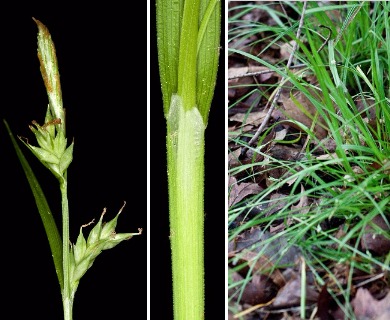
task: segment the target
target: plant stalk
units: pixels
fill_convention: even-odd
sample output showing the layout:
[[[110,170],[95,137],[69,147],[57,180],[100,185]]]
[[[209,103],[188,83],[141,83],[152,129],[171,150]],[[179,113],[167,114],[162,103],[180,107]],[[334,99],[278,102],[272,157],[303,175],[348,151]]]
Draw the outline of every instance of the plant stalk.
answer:
[[[67,193],[67,183],[66,172],[63,178],[60,183],[61,196],[62,200],[62,211],[63,245],[63,263],[64,285],[62,294],[63,302],[64,316],[64,320],[72,320],[73,306],[73,296],[71,296],[70,281],[70,260],[69,233],[69,207]]]
[[[215,87],[218,64],[220,33],[220,17],[221,5],[219,0],[157,0],[156,5],[158,54],[161,88],[163,93],[164,115],[167,121],[167,135],[166,139],[167,153],[170,234],[172,267],[173,307],[175,320],[197,320],[204,319],[204,154],[204,134],[208,119],[208,115]]]
[[[167,123],[167,144],[170,226],[170,235],[172,260],[174,315],[174,319],[197,320],[204,318],[204,205],[203,201],[204,193],[204,134],[205,128],[202,117],[197,108],[193,108],[188,111],[183,107],[181,97],[174,95],[172,101]]]

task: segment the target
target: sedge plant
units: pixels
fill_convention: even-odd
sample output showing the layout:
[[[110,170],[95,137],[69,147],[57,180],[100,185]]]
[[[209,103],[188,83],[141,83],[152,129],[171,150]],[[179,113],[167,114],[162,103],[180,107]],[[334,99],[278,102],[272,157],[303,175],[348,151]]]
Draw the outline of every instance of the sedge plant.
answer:
[[[116,216],[109,222],[102,222],[106,209],[102,213],[99,220],[90,232],[86,239],[83,234],[83,229],[92,223],[81,226],[76,243],[72,244],[69,237],[69,208],[67,191],[68,187],[67,170],[73,159],[73,142],[68,145],[66,133],[65,111],[63,107],[59,72],[55,47],[48,29],[40,20],[34,19],[38,28],[38,56],[40,63],[40,68],[46,89],[49,102],[45,117],[44,124],[40,125],[35,121],[29,126],[36,138],[38,146],[29,143],[27,139],[19,138],[24,144],[55,177],[58,181],[61,195],[62,219],[62,238],[58,230],[52,213],[40,185],[16,140],[7,122],[4,121],[14,147],[30,186],[47,235],[62,295],[64,320],[72,320],[75,294],[81,278],[92,265],[99,254],[103,251],[114,247],[121,242],[141,233],[143,229],[138,229],[139,233],[115,233],[118,218],[125,205],[120,210]]]
[[[259,257],[272,254],[275,269],[281,266],[281,257],[291,250],[298,250],[319,287],[326,285],[329,293],[348,319],[354,319],[353,309],[350,303],[356,284],[355,274],[362,272],[371,275],[380,272],[386,274],[390,271],[388,255],[360,249],[369,227],[375,230],[375,237],[389,238],[390,192],[389,164],[390,150],[389,138],[390,126],[389,42],[390,26],[387,18],[390,7],[387,1],[370,2],[358,1],[340,5],[319,6],[317,2],[308,2],[303,39],[296,39],[294,32],[298,22],[290,19],[293,28],[276,18],[277,26],[269,26],[259,23],[256,28],[271,35],[269,40],[273,45],[292,38],[299,43],[300,51],[296,53],[297,60],[304,65],[302,69],[315,75],[317,81],[313,86],[298,75],[271,64],[262,58],[268,47],[258,57],[252,54],[238,42],[237,47],[229,49],[231,53],[239,54],[284,76],[311,101],[323,119],[328,133],[326,139],[318,139],[311,128],[291,118],[285,121],[298,125],[309,140],[300,159],[286,160],[276,158],[264,152],[264,160],[241,165],[230,169],[228,174],[233,175],[242,172],[252,172],[245,178],[254,180],[257,174],[263,174],[275,168],[286,173],[272,181],[263,191],[229,208],[229,240],[232,241],[255,226],[267,230],[274,224],[292,219],[285,229],[247,248],[257,253]],[[231,309],[236,314],[237,308],[234,301],[240,301],[245,287],[253,276],[249,272],[244,280],[236,281],[230,277],[229,282]],[[267,4],[262,3],[257,5],[240,5],[234,8],[239,12],[230,19],[240,20],[243,14],[256,8],[268,11],[272,17],[283,16]],[[236,28],[229,31],[230,39],[238,38],[247,39],[249,30]],[[320,25],[330,26],[332,35],[322,51],[317,51],[325,41]],[[334,265],[348,266],[349,271],[344,283],[335,272]],[[238,135],[232,135],[231,141],[258,153],[260,148],[247,145]],[[301,4],[285,3],[288,8],[301,14]],[[285,240],[287,244],[280,253],[270,248]],[[265,208],[249,219],[248,212],[258,207]],[[379,217],[387,225],[381,228],[372,221]],[[309,201],[305,208],[298,208],[297,204],[304,198]],[[335,23],[329,17],[335,9],[339,17]],[[283,201],[270,195],[283,191]],[[238,263],[230,272],[238,271],[246,266]],[[344,221],[333,227],[324,227],[332,221]],[[325,145],[326,140],[335,144],[332,150]],[[256,167],[268,168],[258,173],[251,169]],[[322,94],[316,96],[307,88],[311,88]],[[299,101],[295,100],[296,108],[303,108]],[[337,237],[337,226],[344,236]],[[304,309],[301,304],[301,315],[304,319]],[[243,223],[235,223],[238,216]],[[248,47],[254,44],[244,42]],[[323,154],[318,156],[320,147]],[[253,34],[257,30],[249,29]]]
[[[204,153],[204,133],[207,125],[209,112],[215,88],[219,56],[221,20],[221,4],[219,0],[156,0],[157,38],[160,79],[163,98],[163,107],[167,132],[166,138],[168,178],[170,235],[172,263],[173,301],[174,319],[197,320],[204,318]]]

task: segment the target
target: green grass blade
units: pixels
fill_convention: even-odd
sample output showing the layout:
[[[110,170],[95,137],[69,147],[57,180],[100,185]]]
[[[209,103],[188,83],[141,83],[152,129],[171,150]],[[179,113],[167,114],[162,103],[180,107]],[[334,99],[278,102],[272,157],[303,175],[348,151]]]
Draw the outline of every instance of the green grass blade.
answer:
[[[6,120],[3,120],[11,140],[26,176],[36,202],[37,207],[43,223],[48,239],[54,262],[55,268],[59,282],[62,291],[64,285],[63,280],[62,253],[62,241],[50,209],[44,194],[28,162],[24,156]]]

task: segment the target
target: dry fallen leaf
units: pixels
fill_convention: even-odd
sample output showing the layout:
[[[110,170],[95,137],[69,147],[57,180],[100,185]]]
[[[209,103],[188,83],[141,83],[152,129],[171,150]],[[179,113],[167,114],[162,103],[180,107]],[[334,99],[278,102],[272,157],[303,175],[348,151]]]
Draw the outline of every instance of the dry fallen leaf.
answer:
[[[351,304],[353,307],[355,315],[357,320],[367,320],[365,319],[379,320],[390,319],[390,294],[387,294],[385,298],[381,300],[376,300],[367,289],[363,288],[358,288],[356,295]]]
[[[265,82],[267,80],[272,76],[273,72],[268,72],[271,70],[267,67],[261,66],[245,66],[243,67],[233,67],[229,68],[228,73],[228,78],[233,78],[235,78],[233,79],[229,80],[233,82],[234,84],[234,80],[239,79],[241,78],[236,78],[233,77],[241,77],[247,74],[248,73],[260,73],[259,75],[263,77]]]
[[[287,282],[285,286],[280,289],[275,299],[272,304],[272,307],[277,308],[283,308],[295,306],[300,305],[301,293],[301,277],[298,273]],[[305,288],[306,292],[306,303],[313,303],[317,301],[319,293],[313,288],[310,285]]]
[[[234,115],[229,118],[231,121],[235,121],[240,122],[246,125],[251,125],[256,127],[260,126],[266,116],[267,113],[262,111],[258,111],[260,112],[250,112],[249,114],[243,113],[238,113]]]
[[[310,209],[309,203],[307,195],[304,194],[305,190],[302,184],[301,185],[301,193],[302,195],[299,202],[296,206],[292,205],[291,208],[295,215],[300,213],[303,214],[306,214]]]
[[[243,289],[240,301],[240,303],[254,305],[268,302],[273,297],[271,289],[275,286],[272,282],[267,276],[261,275],[254,275],[251,281],[248,282]],[[235,282],[243,282],[244,277],[243,277],[236,272],[233,278]],[[230,296],[234,295],[234,290],[230,290]]]
[[[246,264],[251,268],[240,268],[239,275],[244,278],[248,276],[247,273],[249,269],[250,271],[251,280],[246,284],[242,293],[241,302],[251,304],[249,305],[254,305],[268,302],[275,296],[279,286],[285,283],[282,273],[277,269],[273,270],[273,263],[265,256],[245,249],[236,257],[238,258],[237,265]],[[236,256],[236,252],[230,252],[228,256],[232,258]]]
[[[242,183],[238,184],[236,178],[231,176],[229,178],[229,190],[230,188],[229,197],[229,207],[239,202],[247,196],[253,194],[257,194],[263,190],[258,184],[254,183]]]
[[[293,119],[305,125],[306,127],[311,128],[313,120],[316,116],[317,110],[310,100],[301,92],[297,92],[294,96],[296,100],[305,110],[301,110],[291,98],[288,99],[283,102],[284,110],[285,115],[289,118]],[[314,132],[317,138],[321,140],[326,137],[328,132],[324,129],[325,123],[324,119],[318,114],[317,117],[317,121],[314,127]],[[318,92],[311,89],[307,89],[314,97],[318,97]],[[302,129],[298,126],[290,125],[297,129]]]
[[[361,245],[363,251],[368,250],[374,253],[382,256],[387,254],[390,250],[390,239],[382,234],[377,233],[372,226],[368,225],[365,228],[365,232],[361,239]],[[371,222],[380,228],[386,231],[389,231],[388,225],[381,215],[378,215],[373,218]]]

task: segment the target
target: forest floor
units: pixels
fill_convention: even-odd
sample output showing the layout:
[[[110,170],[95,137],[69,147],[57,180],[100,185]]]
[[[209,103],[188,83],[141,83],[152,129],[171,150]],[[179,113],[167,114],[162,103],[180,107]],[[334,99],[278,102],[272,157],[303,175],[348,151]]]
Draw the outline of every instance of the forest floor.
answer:
[[[228,11],[228,84],[228,132],[229,242],[228,246],[229,272],[229,319],[291,319],[390,319],[389,269],[390,248],[389,161],[389,86],[387,80],[389,70],[388,37],[389,26],[386,21],[389,7],[386,2],[308,2],[306,8],[304,2],[230,1]],[[376,33],[377,44],[373,45],[368,38],[370,33]],[[329,67],[333,53],[337,60],[333,70]],[[373,56],[381,60],[381,66],[372,62]],[[323,59],[324,65],[319,66],[319,59]],[[349,68],[338,67],[349,63]]]

